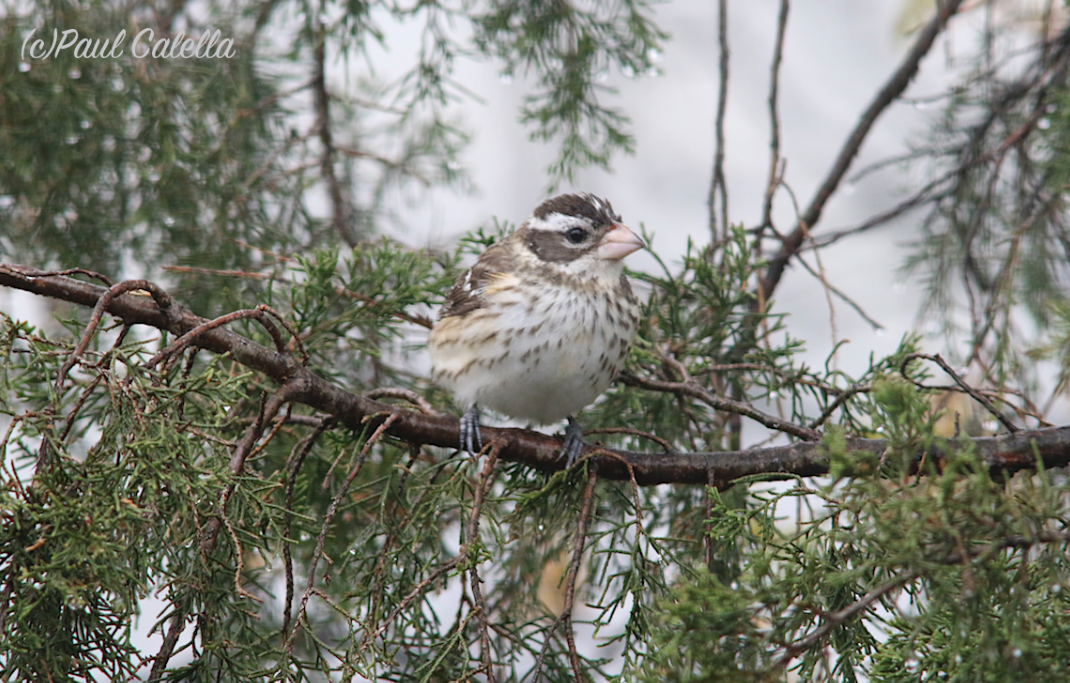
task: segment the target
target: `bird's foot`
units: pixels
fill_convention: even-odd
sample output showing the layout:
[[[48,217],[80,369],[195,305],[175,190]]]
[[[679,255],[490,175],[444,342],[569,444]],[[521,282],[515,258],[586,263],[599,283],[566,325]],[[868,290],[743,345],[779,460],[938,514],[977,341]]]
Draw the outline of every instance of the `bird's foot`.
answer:
[[[460,450],[474,455],[478,453],[482,450],[482,444],[479,419],[480,415],[479,409],[476,404],[467,409],[460,420]]]
[[[566,467],[570,469],[575,463],[579,457],[584,446],[582,428],[573,416],[568,416],[568,425],[565,431],[565,437],[561,452],[567,456],[567,463]]]

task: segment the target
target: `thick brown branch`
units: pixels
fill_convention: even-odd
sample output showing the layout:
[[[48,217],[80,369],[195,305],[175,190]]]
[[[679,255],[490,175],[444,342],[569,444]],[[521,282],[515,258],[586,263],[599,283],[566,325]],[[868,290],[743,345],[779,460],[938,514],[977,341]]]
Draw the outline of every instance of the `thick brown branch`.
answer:
[[[376,428],[392,413],[396,416],[385,435],[407,442],[455,448],[459,442],[459,425],[457,417],[404,410],[348,392],[313,373],[290,356],[258,344],[222,327],[206,331],[197,340],[202,349],[226,355],[290,388],[286,399],[335,416],[349,428],[362,432],[367,417]],[[650,453],[603,449],[613,455],[599,459],[599,476],[605,479],[630,481],[629,467],[640,485],[671,483],[706,485],[710,479],[727,483],[744,476],[763,474],[806,477],[826,474],[829,468],[822,445],[815,441],[780,446],[728,452]],[[1070,465],[1070,426],[1050,429],[1023,430],[1011,435],[971,439],[979,454],[991,469],[1011,472],[1036,466],[1038,458],[1049,468]],[[499,459],[523,464],[544,471],[562,470],[566,460],[559,455],[561,439],[529,430],[482,427],[484,441],[502,440]],[[15,288],[93,308],[108,289],[66,277],[38,275],[33,268],[0,264],[0,285]],[[206,322],[177,303],[165,315],[152,298],[125,294],[112,299],[105,310],[128,324],[145,324],[180,336]],[[888,447],[885,439],[848,439],[848,448],[882,455]],[[597,445],[587,445],[584,452],[590,456],[600,449]],[[960,448],[955,442],[946,442],[946,451]]]

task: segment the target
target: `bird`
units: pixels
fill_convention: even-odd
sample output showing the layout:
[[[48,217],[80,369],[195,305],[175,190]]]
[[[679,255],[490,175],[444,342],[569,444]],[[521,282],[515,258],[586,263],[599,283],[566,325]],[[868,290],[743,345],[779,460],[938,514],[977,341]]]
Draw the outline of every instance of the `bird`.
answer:
[[[623,270],[623,258],[647,246],[615,213],[610,202],[588,193],[559,195],[545,201],[511,234],[488,247],[452,287],[428,338],[432,381],[451,392],[457,404],[465,409],[460,424],[460,449],[474,454],[481,450],[480,413],[481,407],[533,425],[546,425],[568,418],[562,450],[570,469],[583,449],[583,431],[574,414],[595,401],[608,387],[623,367],[640,322],[641,307]]]

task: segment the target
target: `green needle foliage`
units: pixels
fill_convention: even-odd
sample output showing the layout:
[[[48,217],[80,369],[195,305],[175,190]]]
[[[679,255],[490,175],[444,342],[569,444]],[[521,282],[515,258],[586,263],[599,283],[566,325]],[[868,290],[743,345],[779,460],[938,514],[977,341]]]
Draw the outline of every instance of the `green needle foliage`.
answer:
[[[792,418],[804,422],[827,410],[813,393],[831,397],[851,386],[870,385],[836,410],[824,442],[831,478],[770,483],[762,475],[725,487],[638,487],[629,482],[589,481],[584,466],[555,474],[392,440],[369,427],[353,432],[323,421],[297,402],[283,412],[290,420],[265,428],[239,470],[232,463],[273,388],[226,357],[187,351],[149,370],[145,363],[159,344],[115,327],[97,334],[58,392],[56,378],[74,343],[4,318],[1,409],[11,422],[3,447],[3,670],[8,679],[146,676],[156,652],[139,652],[129,630],[145,596],[156,594],[168,604],[157,625],[164,636],[179,622],[175,651],[161,674],[170,680],[482,680],[488,660],[497,680],[571,680],[576,673],[620,680],[864,680],[921,680],[936,671],[982,672],[990,681],[1061,669],[1067,656],[1051,639],[1066,628],[1065,477],[1042,472],[1008,479],[979,460],[966,440],[962,449],[935,435],[920,362],[908,361],[914,341],[858,378],[810,370],[793,359],[800,345],[782,335],[783,318],[770,318],[746,362],[707,373],[745,337],[747,301],[739,285],[751,276],[747,233],[739,231],[720,257],[701,252],[647,282],[654,287],[629,372],[635,377],[690,376],[706,390],[738,373],[751,401],[768,400],[775,386]],[[324,250],[293,268],[295,284],[273,283],[274,303],[302,338],[311,368],[358,393],[385,386],[414,390],[444,408],[449,401],[411,369],[413,321],[455,275],[460,252],[437,261],[382,241],[345,254]],[[729,441],[730,420],[700,401],[620,383],[586,417],[588,424],[634,430],[595,438],[620,446],[649,450],[648,428],[672,450],[717,449]],[[881,458],[849,451],[842,430],[882,433],[889,441]],[[668,371],[653,366],[665,344],[673,344]],[[251,323],[244,333],[271,344],[263,328]],[[691,326],[692,336],[675,337],[677,326]]]
[[[234,336],[221,351],[204,325],[185,339],[109,312],[98,319],[53,279],[4,266],[2,281],[53,290],[53,321],[36,327],[0,312],[0,680],[337,681],[1004,681],[1065,679],[1070,657],[1065,473],[1043,467],[1015,474],[987,459],[937,381],[916,337],[856,373],[803,362],[789,315],[753,294],[768,265],[756,231],[731,227],[713,247],[695,243],[653,272],[631,274],[645,299],[641,328],[624,374],[581,418],[598,453],[565,472],[497,441],[475,456],[442,447],[452,398],[429,383],[423,345],[430,320],[466,262],[512,228],[500,222],[474,230],[447,254],[416,249],[388,236],[396,204],[431,186],[467,187],[457,159],[467,140],[455,106],[469,96],[452,78],[460,59],[487,58],[535,84],[519,115],[533,137],[559,145],[550,180],[556,183],[633,146],[625,113],[612,106],[606,73],[647,73],[665,39],[647,3],[306,3],[298,1],[199,6],[44,3],[0,18],[0,257],[96,283],[142,276]],[[1024,184],[993,182],[991,202],[976,193],[999,168],[968,160],[929,223],[913,266],[931,274],[938,311],[951,320],[955,269],[988,297],[972,341],[992,369],[985,397],[1006,421],[1040,423],[1028,363],[1055,369],[1053,397],[1065,396],[1070,322],[1049,212],[1013,218],[1065,185],[1062,104],[1061,46],[1023,76],[1024,89],[957,153],[996,143],[1042,110],[1051,122],[1021,138],[1046,168]],[[150,26],[157,37],[201,34],[218,25],[238,54],[229,59],[123,57],[25,59],[23,38],[71,28],[94,40]],[[361,419],[247,360],[252,352],[383,404]],[[410,68],[387,82],[373,61],[399,24],[420,34]],[[784,447],[763,471],[694,481],[671,468],[698,461],[714,472],[769,454]],[[1019,301],[1043,334],[1022,354],[1007,339]],[[137,281],[121,301],[163,306],[161,290]],[[965,100],[948,110],[948,135],[961,134]],[[605,475],[623,461],[629,476]]]

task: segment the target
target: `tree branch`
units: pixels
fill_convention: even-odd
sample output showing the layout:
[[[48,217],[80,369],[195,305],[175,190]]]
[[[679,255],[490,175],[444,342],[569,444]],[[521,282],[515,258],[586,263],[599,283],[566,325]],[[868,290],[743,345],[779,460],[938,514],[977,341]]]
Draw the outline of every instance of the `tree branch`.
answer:
[[[874,98],[863,114],[842,148],[831,170],[822,183],[808,207],[800,218],[798,226],[785,238],[777,254],[771,259],[765,275],[760,284],[758,301],[768,302],[778,284],[789,261],[800,249],[805,238],[807,230],[813,228],[820,219],[827,202],[839,185],[877,119],[905,90],[918,70],[921,61],[928,53],[939,34],[944,30],[948,21],[957,11],[963,0],[948,0],[939,5],[935,16],[920,32],[917,39],[903,62]]]
[[[352,430],[362,431],[367,420],[377,429],[392,413],[395,417],[384,435],[412,443],[455,448],[459,442],[459,423],[457,417],[405,410],[345,391],[305,368],[293,357],[255,343],[222,327],[206,330],[198,339],[198,346],[215,353],[230,355],[236,362],[260,372],[288,388],[286,399],[332,415]],[[587,444],[583,452],[590,456],[601,450],[613,456],[599,458],[599,477],[611,480],[630,481],[632,470],[639,485],[670,483],[705,485],[711,480],[728,483],[740,477],[763,474],[773,476],[818,476],[828,473],[826,453],[820,442],[810,442],[738,451],[674,453],[622,451]],[[1008,435],[971,439],[979,454],[991,469],[1010,472],[1036,467],[1039,458],[1047,468],[1070,465],[1070,426],[1022,431]],[[0,264],[0,285],[93,308],[109,289],[66,277],[40,275],[41,271],[23,266]],[[482,427],[484,441],[503,441],[499,458],[544,471],[563,470],[566,460],[559,455],[562,439],[528,430]],[[129,324],[145,324],[179,336],[207,322],[175,302],[165,314],[151,297],[126,294],[112,298],[105,311]],[[888,446],[887,440],[848,438],[848,449],[883,454]],[[942,448],[946,453],[961,447],[959,442],[946,441]]]
[[[326,184],[332,207],[332,224],[335,231],[346,244],[353,248],[359,243],[350,226],[351,211],[342,190],[341,185],[334,168],[334,156],[336,149],[333,140],[330,115],[330,97],[326,85],[325,57],[327,32],[321,22],[322,4],[313,19],[314,44],[313,53],[314,70],[312,80],[316,118],[315,126],[322,146],[320,166]]]
[[[729,73],[729,49],[727,37],[727,0],[719,0],[718,7],[719,45],[719,85],[715,132],[716,145],[714,166],[707,201],[712,244],[717,244],[728,230],[728,200],[726,182],[724,173],[725,141],[724,134]],[[720,212],[721,224],[719,233],[717,226],[717,205],[718,195],[720,199]]]

